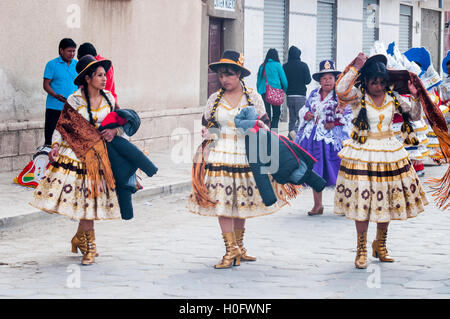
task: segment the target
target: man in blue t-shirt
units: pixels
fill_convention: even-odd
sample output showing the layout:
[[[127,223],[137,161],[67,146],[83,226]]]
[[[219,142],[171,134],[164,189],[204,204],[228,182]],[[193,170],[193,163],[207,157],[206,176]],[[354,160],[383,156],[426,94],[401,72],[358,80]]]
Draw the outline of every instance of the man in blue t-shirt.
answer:
[[[46,65],[43,78],[43,88],[48,93],[46,101],[45,124],[45,145],[51,145],[52,135],[67,97],[77,90],[77,86],[74,84],[74,80],[77,75],[76,68],[77,61],[74,59],[76,50],[76,43],[71,39],[65,38],[60,41],[59,48],[59,57],[49,61]]]

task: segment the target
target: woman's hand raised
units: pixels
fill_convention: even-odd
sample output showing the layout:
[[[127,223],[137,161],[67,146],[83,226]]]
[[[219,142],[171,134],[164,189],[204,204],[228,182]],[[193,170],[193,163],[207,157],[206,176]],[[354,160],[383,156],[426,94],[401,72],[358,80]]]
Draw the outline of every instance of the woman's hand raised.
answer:
[[[353,60],[351,64],[359,71],[363,66],[368,58],[368,56],[362,52],[360,52],[357,57]]]

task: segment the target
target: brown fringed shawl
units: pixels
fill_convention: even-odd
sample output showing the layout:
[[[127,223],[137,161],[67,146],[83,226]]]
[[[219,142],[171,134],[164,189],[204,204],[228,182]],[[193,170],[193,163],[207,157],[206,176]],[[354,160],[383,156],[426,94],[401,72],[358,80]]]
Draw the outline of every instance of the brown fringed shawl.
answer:
[[[101,190],[107,193],[111,190],[115,190],[115,182],[108,156],[106,145],[99,131],[92,125],[85,118],[66,102],[64,106],[57,124],[56,128],[61,134],[63,138],[69,145],[80,161],[85,164],[87,177],[90,182],[90,198],[97,197]],[[105,180],[102,183],[102,173]]]
[[[394,90],[402,94],[410,94],[407,83],[410,79],[418,91],[418,96],[427,119],[432,129],[437,136],[442,153],[448,163],[450,156],[450,138],[445,118],[438,106],[437,106],[432,100],[419,77],[414,73],[403,70],[389,70],[389,76],[390,80],[394,86]],[[426,182],[434,191],[432,195],[438,207],[445,209],[450,208],[450,203],[447,203],[450,197],[450,167],[441,179],[431,178]]]
[[[214,138],[212,139],[204,139],[197,149],[193,159],[192,174],[192,178],[193,198],[199,206],[206,208],[216,207],[217,201],[211,198],[205,184],[205,178],[206,172],[205,168],[209,153],[210,147],[214,146]],[[290,199],[292,199],[299,195],[302,187],[301,185],[295,185],[287,183],[281,186],[284,191],[284,196],[283,200],[286,202]],[[215,126],[212,121],[207,121],[203,115],[202,120],[202,124],[209,129]],[[259,119],[262,121],[268,126],[270,127],[270,121],[266,113]]]
[[[443,155],[448,163],[449,162],[450,156],[450,138],[445,118],[438,106],[434,103],[432,101],[422,83],[416,74],[410,73],[412,82],[419,91],[419,97],[427,118],[438,140]],[[430,178],[428,182],[427,182],[434,191],[432,195],[435,199],[436,204],[439,208],[446,209],[450,207],[450,203],[447,203],[450,197],[450,167],[449,167],[443,177],[439,179],[435,178]]]
[[[208,157],[210,144],[212,143],[212,140],[204,140],[197,150],[194,156],[193,162],[192,173],[192,185],[194,198],[198,205],[205,208],[210,208],[216,206],[216,201],[210,198],[209,194],[204,181],[205,176],[206,172],[205,170],[206,162]]]

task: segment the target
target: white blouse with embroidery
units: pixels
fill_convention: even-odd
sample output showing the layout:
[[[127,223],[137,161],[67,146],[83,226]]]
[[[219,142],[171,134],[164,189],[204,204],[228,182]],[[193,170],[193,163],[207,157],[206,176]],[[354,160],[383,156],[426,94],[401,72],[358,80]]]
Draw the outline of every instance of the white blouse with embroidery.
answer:
[[[84,97],[83,97],[81,89],[79,89],[67,98],[67,103],[80,113],[85,119],[89,121],[89,116],[87,107],[87,103]],[[79,160],[73,151],[67,143],[62,137],[59,131],[55,130],[52,136],[52,145],[59,144],[59,156],[65,157],[71,160],[79,162]],[[92,117],[95,123],[96,128],[98,128],[107,115],[112,111],[110,106],[103,96],[98,107],[91,106]],[[115,107],[115,100],[113,96],[110,92],[105,90],[106,95],[108,98],[112,106],[113,111]],[[119,129],[119,134],[121,135],[123,131],[122,129]]]
[[[377,106],[368,94],[366,94],[366,107],[369,126],[369,133],[373,133],[378,134],[383,133],[387,137],[381,138],[368,138],[365,144],[361,144],[352,139],[344,140],[344,147],[338,155],[342,158],[358,161],[380,163],[393,163],[407,158],[408,154],[404,147],[393,134],[392,129],[393,118],[396,111],[393,98],[385,92],[384,100],[381,106]],[[362,92],[354,86],[350,87],[358,73],[355,68],[351,68],[336,84],[336,92],[342,98],[352,101],[353,113],[354,117],[357,117],[361,107]],[[420,119],[421,107],[418,101],[411,100],[411,104],[400,95],[395,92],[394,93],[404,112],[409,112],[413,121]]]
[[[218,139],[210,151],[208,162],[218,164],[248,165],[248,161],[246,156],[245,143],[245,135],[241,131],[236,128],[234,121],[235,116],[244,108],[248,106],[248,102],[244,93],[238,105],[234,107],[223,96],[216,110],[215,117],[220,126],[219,130],[216,132]],[[266,114],[264,103],[260,95],[249,89],[249,97],[251,102],[254,106],[259,116]],[[218,93],[218,91],[209,97],[204,114],[205,119],[209,119],[211,116],[211,112]]]

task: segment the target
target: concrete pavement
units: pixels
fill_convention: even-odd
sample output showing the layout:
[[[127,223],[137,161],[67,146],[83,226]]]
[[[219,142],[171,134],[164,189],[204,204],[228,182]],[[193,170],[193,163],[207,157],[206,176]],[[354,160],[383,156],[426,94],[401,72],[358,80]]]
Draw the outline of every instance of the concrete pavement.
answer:
[[[313,202],[311,191],[307,189],[298,197],[276,214],[247,220],[245,242],[249,253],[258,257],[257,261],[229,269],[217,270],[212,267],[225,253],[217,219],[189,214],[185,208],[188,192],[175,193],[165,197],[142,197],[135,201],[135,218],[130,221],[96,222],[97,245],[100,255],[93,266],[80,267],[81,256],[70,253],[70,241],[78,224],[62,216],[52,216],[12,227],[0,228],[0,298],[233,298],[237,299],[266,298],[450,298],[450,214],[439,210],[432,204],[418,217],[405,222],[395,221],[391,223],[388,238],[388,249],[396,261],[392,263],[381,263],[369,255],[369,267],[365,270],[355,269],[354,264],[356,237],[354,222],[332,214],[333,189],[326,189],[324,193],[325,215],[311,217],[306,214]],[[427,175],[421,179],[441,175],[446,166],[426,168]],[[371,223],[368,236],[369,246],[375,235],[375,225]]]
[[[387,248],[396,261],[392,264],[380,262],[372,257],[369,249],[369,267],[365,270],[356,269],[354,265],[356,234],[353,222],[332,213],[334,189],[326,189],[323,196],[325,207],[324,215],[311,217],[306,214],[313,204],[312,192],[308,189],[276,214],[247,220],[245,242],[249,253],[258,257],[257,261],[229,269],[217,270],[212,267],[224,255],[224,246],[217,219],[190,214],[185,208],[190,186],[191,163],[174,163],[171,152],[149,154],[151,158],[160,169],[156,176],[142,179],[144,190],[137,193],[134,200],[135,218],[129,221],[105,221],[96,223],[97,246],[100,254],[93,266],[80,266],[81,256],[70,253],[70,241],[77,228],[77,223],[62,216],[38,212],[27,204],[34,190],[13,185],[12,180],[18,172],[0,174],[0,198],[2,205],[0,212],[0,298],[232,298],[237,299],[274,298],[450,298],[450,212],[437,210],[429,195],[430,204],[422,214],[405,222],[395,221],[390,224]],[[421,180],[441,176],[448,166],[426,166],[426,175]],[[368,236],[368,247],[375,236],[375,225],[371,224]]]

